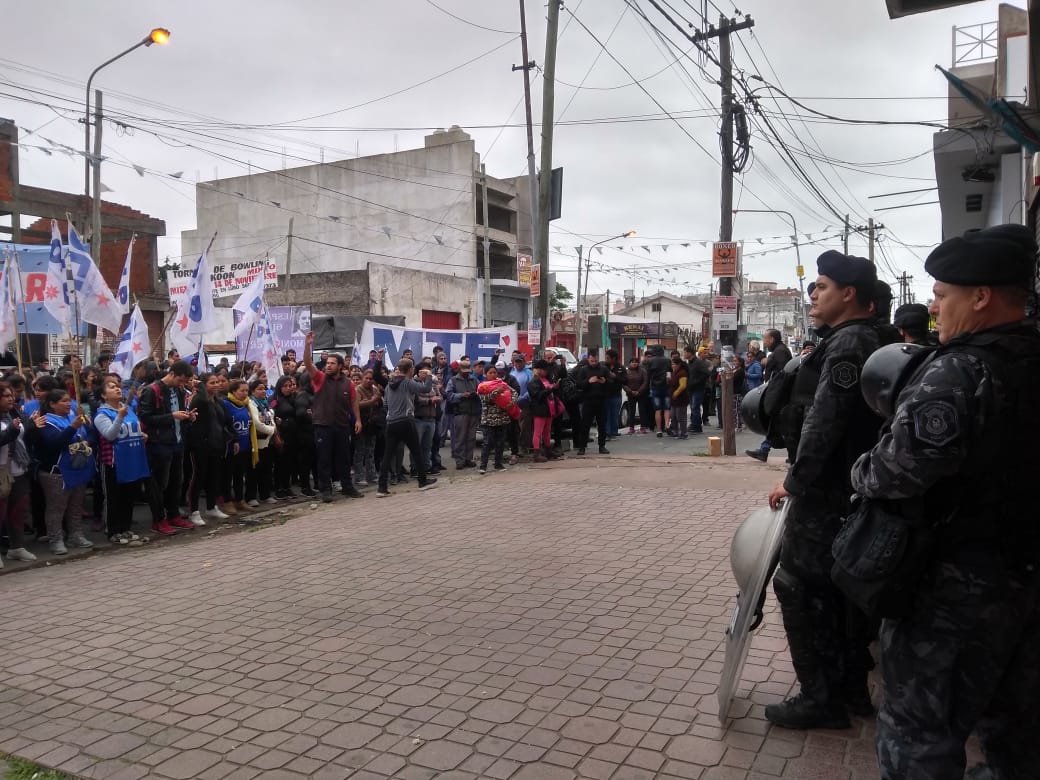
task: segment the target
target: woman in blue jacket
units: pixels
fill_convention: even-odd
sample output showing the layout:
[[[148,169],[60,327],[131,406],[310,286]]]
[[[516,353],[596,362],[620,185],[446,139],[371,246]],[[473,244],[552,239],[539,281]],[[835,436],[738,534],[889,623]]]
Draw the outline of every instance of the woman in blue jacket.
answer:
[[[94,547],[82,532],[82,511],[86,485],[93,479],[95,463],[92,451],[88,456],[83,448],[88,419],[80,414],[73,414],[70,395],[63,388],[49,391],[41,405],[41,410],[33,415],[39,434],[35,448],[35,456],[38,463],[38,480],[45,496],[45,521],[51,552],[56,555],[67,555],[67,547],[86,548]],[[84,457],[74,456],[68,450],[75,443]],[[63,520],[68,532],[67,540],[63,539]]]
[[[255,466],[259,458],[256,435],[256,428],[253,422],[252,411],[249,401],[249,388],[246,380],[236,379],[229,383],[227,396],[224,400],[224,404],[236,435],[236,440],[232,443],[230,460],[232,481],[232,491],[236,509],[241,512],[251,511],[245,500],[247,493],[255,492]]]

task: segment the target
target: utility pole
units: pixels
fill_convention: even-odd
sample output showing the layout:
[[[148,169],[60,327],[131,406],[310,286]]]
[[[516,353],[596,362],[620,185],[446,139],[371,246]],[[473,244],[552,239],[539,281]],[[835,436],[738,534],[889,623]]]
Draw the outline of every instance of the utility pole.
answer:
[[[538,181],[538,199],[537,206],[538,224],[537,245],[533,262],[540,264],[543,282],[540,293],[539,311],[542,322],[542,348],[548,342],[550,321],[549,303],[550,299],[548,254],[553,132],[554,126],[554,95],[556,56],[561,0],[549,0],[548,9],[543,80],[543,113],[541,131],[541,166]]]
[[[580,347],[582,327],[582,300],[581,289],[582,273],[583,245],[577,246],[578,266],[577,286],[575,294],[576,313],[575,318],[575,340],[574,355],[580,355]]]
[[[538,181],[536,169],[533,135],[533,125],[530,80],[530,70],[536,66],[535,61],[529,59],[525,4],[524,0],[519,0],[520,10],[521,39],[523,62],[521,66],[512,66],[513,71],[522,70],[524,74],[524,87],[528,152],[529,199],[530,217],[531,250],[534,254],[537,243],[538,229]],[[548,268],[545,268],[546,278],[548,278]]]
[[[875,244],[875,227],[874,220],[872,217],[868,219],[868,258],[872,264],[875,263],[875,252],[874,248]]]
[[[706,38],[719,37],[721,75],[722,147],[723,152],[721,182],[720,242],[732,242],[733,222],[733,186],[734,182],[732,64],[730,35],[741,30],[753,28],[754,22],[749,15],[740,23],[720,15],[718,28],[692,37],[695,43]],[[736,456],[735,415],[731,413],[734,402],[732,373],[723,372],[722,401],[723,451],[726,456]],[[719,294],[723,296],[734,295],[734,277],[722,277],[719,282]],[[735,348],[737,343],[737,330],[720,331],[719,338],[721,343]],[[738,278],[741,271],[738,262],[734,272]],[[738,323],[740,311],[738,300]]]
[[[290,217],[288,230],[286,256],[286,273],[285,278],[287,303],[292,306],[295,302],[292,289],[292,253],[293,237],[294,217]]]
[[[481,180],[483,211],[483,257],[484,279],[484,312],[483,325],[486,329],[492,326],[491,308],[491,264],[490,255],[488,189],[485,163],[481,162]]]
[[[849,249],[850,217],[850,215],[847,214],[844,219],[843,240],[843,250],[844,254],[848,255]]]
[[[100,266],[101,230],[101,215],[100,171],[102,128],[102,94],[101,90],[95,90],[95,128],[93,152],[93,183],[92,224],[91,253],[94,263]]]

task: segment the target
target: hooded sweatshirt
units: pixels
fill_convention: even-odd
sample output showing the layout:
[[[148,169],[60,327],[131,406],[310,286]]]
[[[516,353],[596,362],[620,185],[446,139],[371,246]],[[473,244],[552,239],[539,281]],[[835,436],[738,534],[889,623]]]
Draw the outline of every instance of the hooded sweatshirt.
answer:
[[[414,395],[431,392],[433,385],[433,378],[429,375],[423,383],[407,376],[393,376],[387,386],[385,398],[387,413],[387,425],[414,417]]]

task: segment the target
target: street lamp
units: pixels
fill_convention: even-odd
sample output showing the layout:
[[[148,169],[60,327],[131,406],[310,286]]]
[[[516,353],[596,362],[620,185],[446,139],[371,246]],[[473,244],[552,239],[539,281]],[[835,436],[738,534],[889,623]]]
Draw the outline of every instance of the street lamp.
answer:
[[[587,296],[588,278],[590,274],[590,268],[586,268],[585,290],[583,294],[581,279],[583,252],[583,246],[578,246],[578,275],[577,290],[578,296],[576,309],[575,328],[575,352],[580,353],[580,341],[582,325],[581,303]],[[592,250],[596,247],[613,240],[630,237],[636,234],[636,230],[631,230],[619,235],[612,236],[595,243],[590,247],[587,262],[587,266],[591,265]]]
[[[771,213],[786,216],[790,221],[794,233],[793,238],[796,253],[799,288],[801,293],[800,306],[802,330],[802,339],[806,338],[808,333],[808,323],[805,306],[804,281],[804,268],[801,261],[797,227],[795,217],[789,211],[773,209],[734,209],[732,213]]]
[[[97,73],[104,68],[142,46],[148,47],[155,43],[162,45],[167,43],[170,37],[170,30],[163,28],[154,28],[147,36],[122,52],[104,62],[92,71],[87,81],[84,124],[85,130],[84,156],[85,160],[85,196],[89,201],[91,197],[91,150],[90,117],[91,108],[90,99],[91,84]],[[94,162],[94,185],[91,253],[95,262],[99,261],[100,240],[100,127],[95,139]],[[100,112],[96,121],[100,122]],[[100,93],[98,97],[100,107]]]

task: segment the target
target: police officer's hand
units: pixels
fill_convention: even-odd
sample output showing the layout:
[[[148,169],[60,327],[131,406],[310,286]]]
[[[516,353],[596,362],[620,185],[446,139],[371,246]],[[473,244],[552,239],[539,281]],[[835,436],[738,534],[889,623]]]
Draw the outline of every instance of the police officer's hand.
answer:
[[[784,498],[791,496],[784,486],[782,482],[779,482],[769,494],[768,500],[770,508],[775,510],[779,508]]]

